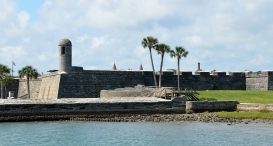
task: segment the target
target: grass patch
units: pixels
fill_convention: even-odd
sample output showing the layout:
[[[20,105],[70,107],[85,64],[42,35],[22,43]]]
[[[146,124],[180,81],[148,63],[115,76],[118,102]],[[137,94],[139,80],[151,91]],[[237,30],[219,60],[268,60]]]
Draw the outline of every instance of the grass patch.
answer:
[[[252,120],[258,119],[273,120],[273,112],[218,112],[216,113],[218,117],[222,118],[226,118],[241,119],[254,119]]]
[[[238,101],[241,103],[273,103],[273,91],[254,91],[236,90],[208,90],[206,91],[198,91],[199,94],[198,97],[201,100],[211,100],[228,101],[226,100],[233,101]]]

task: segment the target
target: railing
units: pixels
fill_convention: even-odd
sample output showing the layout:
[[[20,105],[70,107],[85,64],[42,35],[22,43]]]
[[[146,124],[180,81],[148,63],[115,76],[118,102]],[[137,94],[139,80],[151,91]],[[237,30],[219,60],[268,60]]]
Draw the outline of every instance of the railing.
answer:
[[[167,99],[173,99],[173,98],[181,96],[185,96],[186,100],[189,101],[200,101],[200,99],[195,95],[199,95],[197,94],[199,93],[193,90],[189,90],[187,89],[183,90],[172,87],[162,87],[164,88],[159,88],[157,92],[155,93],[155,97]]]

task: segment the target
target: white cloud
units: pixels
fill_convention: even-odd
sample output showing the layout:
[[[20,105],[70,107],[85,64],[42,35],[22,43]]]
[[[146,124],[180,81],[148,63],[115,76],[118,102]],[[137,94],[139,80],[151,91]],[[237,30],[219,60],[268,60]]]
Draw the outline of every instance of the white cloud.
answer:
[[[21,46],[7,46],[3,47],[0,47],[0,58],[9,59],[21,58],[22,57],[27,55],[27,53],[25,49]]]
[[[17,14],[19,26],[22,28],[23,28],[27,27],[29,19],[29,17],[28,13],[24,11],[21,11]]]
[[[101,36],[103,37],[93,37],[91,40],[91,48],[96,49],[96,48],[100,48],[102,45],[106,43],[107,37]]]

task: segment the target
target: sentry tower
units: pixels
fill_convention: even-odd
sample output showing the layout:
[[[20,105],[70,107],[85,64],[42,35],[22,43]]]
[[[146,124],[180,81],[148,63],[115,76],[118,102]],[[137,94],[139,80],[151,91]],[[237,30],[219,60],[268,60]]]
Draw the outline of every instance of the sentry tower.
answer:
[[[70,40],[65,38],[65,39],[60,40],[58,47],[59,45],[59,71],[61,72],[65,72],[67,73],[71,71],[72,69],[72,44]]]

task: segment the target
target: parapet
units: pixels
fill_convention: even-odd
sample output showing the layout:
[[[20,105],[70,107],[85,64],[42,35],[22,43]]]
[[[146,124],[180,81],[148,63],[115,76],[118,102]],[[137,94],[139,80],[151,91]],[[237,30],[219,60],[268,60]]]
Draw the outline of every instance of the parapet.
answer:
[[[206,77],[210,76],[210,72],[200,72],[200,76],[202,76]]]
[[[192,72],[182,72],[182,74],[181,72],[182,76],[192,76],[193,75]]]
[[[227,73],[225,72],[215,72],[215,75],[220,76],[227,76]]]
[[[246,72],[246,77],[249,78],[265,77],[269,77],[267,76],[273,73],[272,71],[270,71],[272,72],[268,71],[260,71],[256,72]]]
[[[83,71],[83,67],[76,66],[72,66],[71,71],[74,72],[82,72]]]
[[[229,72],[229,75],[235,77],[245,77],[245,72]]]

